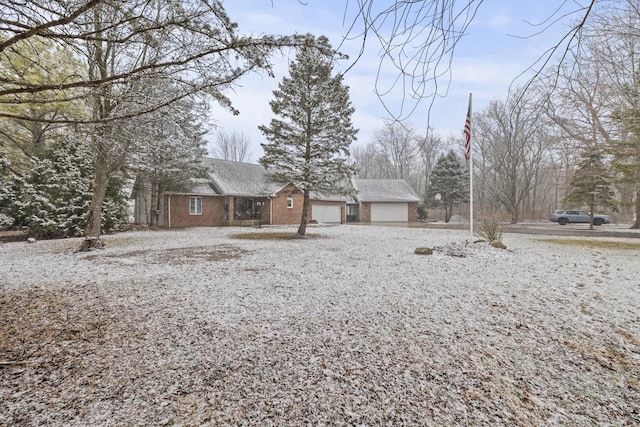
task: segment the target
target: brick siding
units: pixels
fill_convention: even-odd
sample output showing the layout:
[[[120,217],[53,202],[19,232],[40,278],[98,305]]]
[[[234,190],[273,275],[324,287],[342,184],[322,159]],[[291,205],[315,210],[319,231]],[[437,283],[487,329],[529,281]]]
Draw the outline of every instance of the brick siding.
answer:
[[[303,201],[304,197],[302,192],[292,185],[288,185],[283,189],[271,200],[273,208],[272,213],[273,224],[277,224],[281,225],[286,224],[299,224],[301,219]],[[293,196],[293,208],[287,208],[288,197]],[[311,218],[311,212],[309,212],[309,218]]]
[[[225,212],[224,207],[224,197],[206,196],[192,196],[188,195],[164,194],[164,226],[173,228],[192,227],[204,226],[202,227],[220,226],[224,225]],[[190,197],[202,197],[202,215],[190,215]]]

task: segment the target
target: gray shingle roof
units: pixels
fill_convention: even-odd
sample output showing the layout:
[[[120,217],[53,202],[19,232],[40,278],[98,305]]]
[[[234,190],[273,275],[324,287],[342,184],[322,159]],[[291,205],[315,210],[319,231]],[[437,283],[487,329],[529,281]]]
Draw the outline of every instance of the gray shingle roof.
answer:
[[[280,185],[269,182],[266,170],[261,165],[209,158],[205,158],[204,162],[210,168],[209,176],[212,182],[220,194],[238,196],[265,196],[274,194],[283,187]]]
[[[203,158],[204,163],[209,169],[209,178],[193,180],[193,184],[189,192],[193,194],[234,196],[241,197],[260,197],[271,196],[281,190],[284,186],[270,182],[268,178],[268,173],[262,165],[209,158]],[[357,193],[357,199],[361,202],[417,202],[421,200],[405,180],[399,179],[392,180],[388,179],[353,179],[353,185]],[[327,201],[346,201],[346,196],[314,192],[310,195],[312,200]]]
[[[361,202],[419,202],[421,199],[404,179],[353,179],[353,185],[357,192],[357,199]]]

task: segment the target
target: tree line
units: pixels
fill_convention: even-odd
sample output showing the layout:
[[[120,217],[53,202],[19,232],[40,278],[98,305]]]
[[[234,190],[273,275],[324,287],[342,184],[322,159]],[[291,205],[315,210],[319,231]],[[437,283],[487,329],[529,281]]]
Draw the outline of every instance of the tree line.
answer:
[[[40,236],[85,235],[85,249],[97,243],[102,231],[117,230],[123,221],[127,196],[123,191],[125,179],[137,176],[137,184],[151,187],[151,222],[156,222],[161,193],[182,188],[188,178],[203,172],[197,160],[205,153],[208,106],[215,102],[237,114],[228,93],[243,75],[253,72],[271,73],[271,56],[291,48],[302,49],[311,41],[317,56],[335,59],[337,53],[323,39],[306,36],[243,35],[219,2],[161,0],[60,2],[51,0],[33,0],[17,3],[0,1],[0,158],[0,228],[26,225]],[[536,79],[504,101],[495,101],[473,116],[474,176],[477,210],[502,212],[513,222],[545,216],[572,194],[573,203],[586,202],[575,195],[582,191],[593,196],[613,184],[622,210],[632,203],[638,211],[637,185],[640,177],[636,54],[638,38],[638,1],[613,2],[615,7],[597,8],[591,1],[576,25],[567,34],[572,41],[579,33],[580,43],[568,46],[558,66],[540,71]],[[450,213],[454,204],[465,202],[464,190],[451,197],[433,179],[465,174],[463,162],[454,165],[462,139],[455,135],[444,141],[431,130],[421,136],[402,120],[387,123],[368,144],[351,152],[361,177],[404,178],[431,204],[434,199]],[[445,2],[441,9],[436,1],[423,1],[420,13],[431,13],[429,21],[450,31],[429,33],[426,39],[444,50],[432,52],[425,43],[426,61],[445,61],[482,2]],[[379,33],[375,17],[408,12],[417,2],[398,1],[387,9],[359,14],[365,32]],[[577,185],[578,169],[598,163],[603,180],[595,180],[592,189]],[[273,145],[287,138],[275,122],[262,130]],[[348,155],[342,137],[329,156]],[[347,100],[341,105],[347,119],[352,112]],[[386,47],[388,55],[397,46],[409,47],[396,41]],[[352,169],[341,160],[338,164],[346,174]],[[346,120],[344,132],[355,138]],[[598,204],[605,204],[607,197],[597,197]],[[272,158],[265,165],[278,163]]]
[[[121,192],[124,178],[134,175],[152,188],[152,204],[156,204],[160,193],[185,184],[181,177],[199,173],[198,158],[204,153],[208,106],[212,101],[237,114],[227,94],[240,77],[251,72],[271,73],[271,58],[275,53],[302,45],[305,36],[243,36],[218,1],[124,0],[69,2],[46,0],[29,0],[21,3],[0,1],[0,121],[0,173],[2,177],[0,192],[0,222],[4,226],[27,226],[37,235],[54,237],[82,234],[86,237],[84,249],[97,244],[102,231],[117,229],[122,220],[126,195]],[[74,227],[63,227],[55,216],[73,202]],[[68,187],[53,185],[46,175],[59,177]],[[82,163],[72,157],[82,153]],[[48,165],[48,171],[38,171]]]
[[[629,219],[640,210],[640,200],[637,196],[640,182],[640,73],[637,53],[640,47],[640,1],[629,0],[609,3],[607,8],[593,9],[589,17],[589,24],[581,29],[579,46],[567,52],[563,62],[542,70],[525,88],[513,89],[505,101],[495,100],[472,116],[473,141],[474,207],[478,213],[500,215],[512,223],[530,219],[546,219],[552,210],[566,208],[606,209],[619,211]],[[419,135],[412,127],[400,122],[389,122],[376,135],[375,140],[353,151],[363,178],[404,178],[425,198],[425,206],[445,208],[443,199],[434,203],[433,194],[443,194],[433,183],[434,167],[452,154],[458,161],[451,174],[467,166],[462,159],[463,148],[462,132],[445,140],[430,131],[425,135]],[[456,196],[457,204],[466,202],[464,195]],[[459,178],[468,183],[468,172]],[[449,219],[449,207],[445,212],[445,218]],[[640,227],[637,218],[633,227]]]

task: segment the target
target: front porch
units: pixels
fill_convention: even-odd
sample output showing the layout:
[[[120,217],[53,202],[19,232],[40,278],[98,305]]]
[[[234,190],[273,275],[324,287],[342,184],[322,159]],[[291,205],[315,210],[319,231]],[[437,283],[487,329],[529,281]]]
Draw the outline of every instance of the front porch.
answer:
[[[224,225],[229,226],[256,226],[269,224],[269,199],[265,197],[245,197],[227,196],[225,199],[225,214]]]

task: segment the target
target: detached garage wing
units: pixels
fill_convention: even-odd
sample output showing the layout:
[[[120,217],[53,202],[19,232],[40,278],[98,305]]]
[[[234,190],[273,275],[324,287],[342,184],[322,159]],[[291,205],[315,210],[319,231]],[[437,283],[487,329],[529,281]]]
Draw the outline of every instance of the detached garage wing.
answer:
[[[357,193],[357,200],[360,205],[361,217],[362,222],[408,222],[410,219],[411,204],[414,212],[416,203],[420,202],[420,199],[406,181],[401,179],[354,179],[353,183]]]

